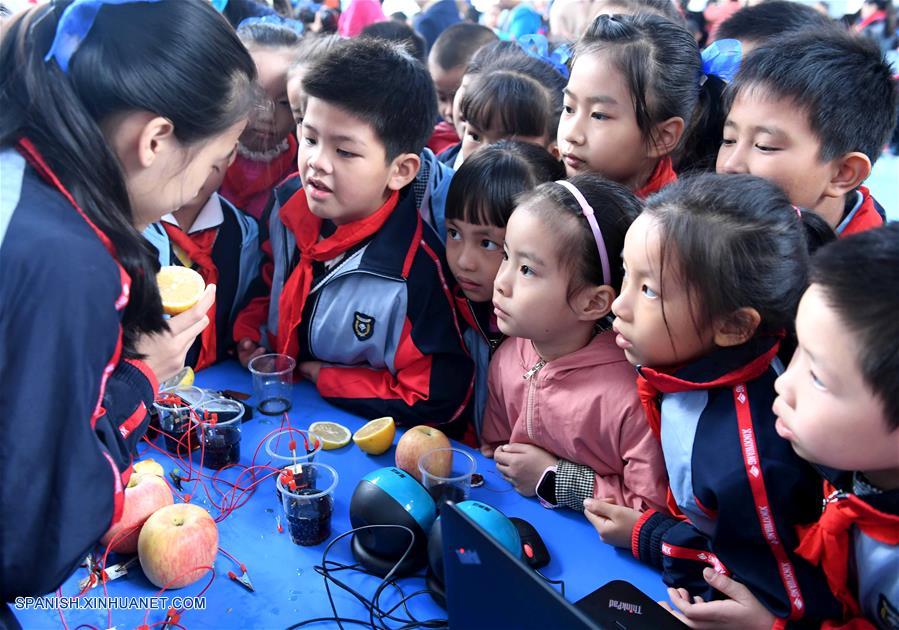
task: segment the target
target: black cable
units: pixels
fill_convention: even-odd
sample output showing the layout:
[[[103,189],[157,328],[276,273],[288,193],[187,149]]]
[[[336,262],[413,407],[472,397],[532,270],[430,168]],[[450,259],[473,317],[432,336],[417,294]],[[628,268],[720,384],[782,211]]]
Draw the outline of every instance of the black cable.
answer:
[[[564,580],[555,580],[548,577],[541,573],[539,570],[535,569],[535,571],[542,579],[548,583],[555,585],[559,585],[562,597],[565,597],[565,585]]]
[[[331,622],[354,624],[368,627],[369,625],[367,621],[347,618],[329,617],[321,617],[318,618],[306,620],[290,626],[285,630],[292,630],[316,623]]]

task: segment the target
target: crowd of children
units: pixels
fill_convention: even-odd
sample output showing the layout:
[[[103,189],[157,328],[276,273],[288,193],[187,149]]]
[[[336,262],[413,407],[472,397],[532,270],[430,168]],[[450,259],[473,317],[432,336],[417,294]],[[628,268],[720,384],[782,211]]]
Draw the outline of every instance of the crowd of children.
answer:
[[[36,6],[5,22],[0,50],[0,397],[4,407],[2,580],[3,598],[53,591],[121,511],[122,489],[158,383],[186,363],[198,370],[230,357],[246,364],[266,352],[289,354],[324,399],[366,419],[388,415],[404,426],[429,424],[480,450],[519,494],[584,514],[603,540],[658,568],[670,592],[672,613],[692,627],[784,627],[791,623],[899,629],[899,231],[864,184],[897,123],[897,86],[878,40],[835,24],[803,5],[775,0],[728,12],[704,52],[675,5],[663,0],[559,4],[551,39],[569,44],[569,58],[518,32],[534,11],[525,3],[509,3],[497,30],[428,13],[423,36],[401,23],[362,24],[354,17],[382,9],[359,2],[336,35],[311,34],[263,16],[231,25],[220,14],[228,4],[200,0],[74,1]],[[159,265],[184,265],[198,270],[209,287],[196,307],[165,321],[152,277]],[[41,480],[21,472],[34,452],[57,453],[63,441],[70,456],[51,457]],[[730,71],[722,72],[712,57],[728,54]],[[39,553],[47,570],[32,568]]]

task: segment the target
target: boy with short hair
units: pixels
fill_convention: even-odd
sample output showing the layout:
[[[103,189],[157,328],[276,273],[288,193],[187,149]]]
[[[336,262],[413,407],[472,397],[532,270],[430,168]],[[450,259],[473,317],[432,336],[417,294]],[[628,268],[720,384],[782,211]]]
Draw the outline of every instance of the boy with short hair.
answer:
[[[834,22],[826,16],[810,6],[791,0],[769,0],[763,3],[745,6],[723,22],[716,31],[716,39],[735,39],[740,41],[744,56],[756,48],[765,44],[771,39],[785,34],[812,29],[837,28]]]
[[[391,415],[401,424],[439,424],[452,437],[461,437],[467,428],[468,406],[472,388],[473,365],[465,350],[447,283],[442,244],[418,211],[412,186],[421,163],[420,154],[437,113],[433,86],[422,64],[396,45],[364,38],[341,42],[323,58],[309,65],[301,85],[307,100],[301,127],[298,165],[302,187],[274,209],[269,225],[273,264],[263,274],[272,286],[269,296],[249,304],[234,326],[243,362],[262,345],[297,358],[299,372],[312,381],[326,400],[366,418]]]
[[[896,122],[897,97],[890,67],[884,60],[877,46],[864,38],[830,29],[797,33],[770,41],[747,56],[726,94],[727,117],[716,167],[719,173],[749,173],[773,181],[785,191],[794,205],[820,214],[840,237],[879,226],[883,223],[884,212],[863,185]]]
[[[498,40],[496,34],[488,28],[474,23],[462,22],[449,27],[440,34],[430,51],[427,62],[429,72],[436,88],[439,113],[443,121],[435,127],[429,146],[436,153],[459,146],[463,132],[460,126],[460,121],[453,121],[453,102],[469,61],[480,48]]]
[[[843,607],[843,618],[825,626],[860,627],[899,628],[899,407],[899,251],[899,224],[892,224],[824,246],[812,260],[811,285],[800,302],[796,323],[799,346],[793,361],[775,383],[779,395],[774,404],[778,434],[790,441],[797,454],[819,466],[824,476],[825,506],[820,520],[803,533],[797,552],[824,571],[829,585]],[[731,599],[700,604],[671,589],[672,600],[692,625],[714,620],[726,627],[770,626],[771,616],[743,586],[723,576],[709,575],[709,583]]]

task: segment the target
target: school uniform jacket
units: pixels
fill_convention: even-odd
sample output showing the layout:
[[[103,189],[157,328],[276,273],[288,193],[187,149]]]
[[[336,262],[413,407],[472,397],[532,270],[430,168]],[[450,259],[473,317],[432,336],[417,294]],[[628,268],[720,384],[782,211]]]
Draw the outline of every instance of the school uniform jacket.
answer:
[[[873,197],[867,187],[861,186],[847,196],[846,203],[846,213],[835,231],[838,237],[843,237],[882,226],[885,220],[885,210]]]
[[[463,337],[467,349],[475,364],[475,382],[473,400],[474,440],[476,444],[481,433],[483,420],[488,398],[488,370],[492,355],[506,337],[500,332],[492,332],[490,320],[493,308],[492,303],[481,304],[473,302],[466,297],[460,288],[456,286],[455,291],[456,309],[465,325]]]
[[[449,275],[443,257],[443,245],[420,216],[411,187],[402,190],[398,204],[380,230],[368,240],[346,253],[339,262],[313,281],[298,330],[300,351],[299,361],[315,360],[324,362],[317,381],[318,392],[329,402],[369,419],[389,414],[404,425],[428,424],[441,426],[454,437],[461,437],[467,425],[473,385],[473,364],[464,347],[460,327],[454,311]],[[272,258],[261,276],[270,287],[268,295],[254,299],[238,317],[234,328],[236,341],[246,337],[272,348],[280,323],[278,303],[285,282],[296,265],[298,253],[295,235],[280,221],[280,208],[274,208],[269,222],[269,249]],[[281,198],[291,190],[303,195],[294,179],[275,195]]]
[[[896,630],[899,626],[899,490],[881,491],[874,489],[851,473],[823,469],[825,508],[818,522],[803,531],[798,553],[823,570],[832,589],[843,607],[842,616],[827,622],[821,627],[827,628]]]
[[[75,206],[47,168],[40,175],[36,166],[42,162],[35,150],[28,162],[22,146],[0,150],[0,397],[0,594],[4,602],[16,596],[42,595],[55,589],[72,573],[108,528],[120,518],[134,449],[147,428],[147,413],[157,387],[156,377],[144,363],[122,358],[121,322],[131,280],[115,259],[110,241]]]
[[[795,454],[789,442],[776,435],[772,404],[775,397],[774,383],[781,364],[776,360],[777,340],[759,337],[736,348],[721,349],[670,374],[639,366],[638,387],[651,425],[660,438],[670,485],[669,509],[682,513],[684,521],[651,510],[644,513],[633,530],[632,551],[637,558],[661,568],[666,585],[681,587],[708,600],[716,596],[702,578],[701,571],[708,565],[743,582],[774,615],[783,620],[824,619],[834,615],[835,603],[820,573],[793,552],[798,543],[796,526],[815,521],[821,501],[820,480],[815,470]],[[655,424],[660,404],[660,426]]]
[[[222,360],[227,357],[234,346],[231,331],[237,315],[247,302],[250,288],[258,276],[262,258],[259,246],[259,229],[256,220],[239,210],[231,203],[214,192],[210,202],[220,202],[222,214],[222,223],[216,227],[217,233],[212,252],[212,258],[218,273],[215,304],[216,360]],[[182,262],[173,251],[172,244],[161,221],[148,226],[143,235],[157,250],[161,266],[175,265],[182,266]],[[185,364],[195,368],[199,357],[202,340],[199,335],[186,355]]]

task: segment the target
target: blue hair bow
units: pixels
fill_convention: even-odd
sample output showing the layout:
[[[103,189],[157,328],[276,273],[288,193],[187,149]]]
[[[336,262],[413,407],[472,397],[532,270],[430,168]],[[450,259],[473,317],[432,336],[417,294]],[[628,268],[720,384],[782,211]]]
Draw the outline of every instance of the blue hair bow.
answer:
[[[64,11],[57,25],[54,39],[44,59],[46,63],[54,58],[61,70],[67,74],[71,59],[91,29],[101,7],[105,5],[119,5],[140,2],[157,2],[161,0],[75,0]]]
[[[258,24],[266,24],[288,28],[302,35],[305,29],[303,23],[297,20],[283,17],[279,15],[268,14],[263,16],[249,17],[241,21],[238,26],[238,30],[243,27]]]
[[[716,76],[727,82],[732,81],[740,66],[742,58],[742,46],[739,40],[733,39],[722,39],[714,42],[703,50],[701,55],[702,61],[703,83],[706,76]]]
[[[549,64],[567,80],[570,73],[567,64],[572,55],[570,48],[566,45],[561,46],[550,52],[548,40],[544,35],[538,34],[530,34],[518,38],[517,42],[524,52]]]

